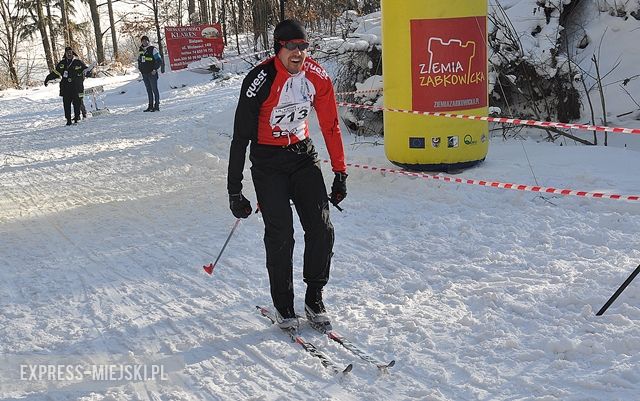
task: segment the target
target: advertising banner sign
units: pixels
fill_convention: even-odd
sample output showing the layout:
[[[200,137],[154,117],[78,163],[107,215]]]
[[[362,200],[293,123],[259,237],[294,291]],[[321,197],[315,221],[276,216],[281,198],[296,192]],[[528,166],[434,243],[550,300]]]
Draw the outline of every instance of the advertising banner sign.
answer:
[[[458,110],[475,109],[487,106],[487,85],[486,23],[486,16],[475,17],[411,20],[412,92],[413,110],[435,112]]]
[[[177,70],[185,68],[190,63],[205,57],[214,57],[221,58],[224,48],[224,43],[222,33],[221,24],[211,24],[175,27],[165,27],[165,33],[167,48],[172,70]]]

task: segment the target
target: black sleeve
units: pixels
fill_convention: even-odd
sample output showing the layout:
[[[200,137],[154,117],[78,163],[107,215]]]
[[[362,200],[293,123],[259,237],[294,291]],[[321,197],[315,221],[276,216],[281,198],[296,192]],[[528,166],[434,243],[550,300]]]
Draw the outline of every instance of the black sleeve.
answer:
[[[75,71],[78,71],[74,74],[76,79],[79,80],[83,81],[84,79],[84,71],[87,67],[87,66],[82,60],[78,59],[77,60],[78,66],[76,67],[80,67]]]
[[[263,64],[250,71],[243,81],[240,95],[235,115],[233,137],[231,143],[228,168],[227,187],[229,194],[236,194],[241,192],[242,188],[243,173],[246,157],[246,149],[250,141],[257,140],[258,120],[261,104],[265,101],[269,94],[271,84],[275,75],[275,70],[272,63],[270,64]]]
[[[45,78],[45,82],[56,79],[61,78],[64,71],[64,65],[62,60],[57,63],[56,64],[53,71],[51,71],[49,75]]]
[[[51,72],[50,75],[49,73],[45,79],[45,82],[59,78],[60,78],[60,75],[56,72]]]
[[[140,63],[142,49],[141,45],[138,50],[137,61],[137,67],[140,72],[141,70],[141,61]]]

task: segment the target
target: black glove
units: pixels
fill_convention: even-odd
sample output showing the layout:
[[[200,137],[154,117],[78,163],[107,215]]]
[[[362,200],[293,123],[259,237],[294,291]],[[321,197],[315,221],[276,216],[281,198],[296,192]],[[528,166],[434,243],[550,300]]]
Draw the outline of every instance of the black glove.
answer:
[[[252,208],[249,200],[244,197],[241,192],[237,194],[230,194],[229,197],[230,209],[236,218],[246,218],[250,216],[252,212]]]
[[[48,84],[48,80],[45,80],[44,83],[45,88]]]
[[[347,195],[346,182],[346,178],[349,176],[345,173],[337,172],[336,171],[334,180],[331,188],[330,201],[333,205],[338,205],[341,201],[345,199]]]

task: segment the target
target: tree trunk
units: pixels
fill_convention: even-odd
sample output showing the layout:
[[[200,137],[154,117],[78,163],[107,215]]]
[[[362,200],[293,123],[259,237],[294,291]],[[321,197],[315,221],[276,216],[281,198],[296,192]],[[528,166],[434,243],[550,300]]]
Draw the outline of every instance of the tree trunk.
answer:
[[[15,57],[13,57],[8,61],[9,67],[10,79],[16,89],[20,89],[20,83],[18,78],[17,71],[14,64]]]
[[[237,34],[240,30],[244,32],[245,22],[244,1],[242,0],[238,0],[238,19],[236,31]]]
[[[119,57],[118,52],[118,45],[116,31],[115,26],[115,22],[112,4],[112,0],[107,0],[108,10],[110,25],[111,35],[113,50],[113,59],[117,61]]]
[[[200,22],[203,23],[209,23],[209,15],[208,4],[208,0],[199,0],[200,16]]]
[[[221,0],[221,6],[222,4],[221,12],[222,26],[224,42],[225,46],[226,46],[228,42],[227,38],[226,17],[226,1],[228,0]]]
[[[269,4],[267,0],[253,0],[252,13],[254,40],[254,51],[258,51],[258,44],[261,39],[262,45],[262,50],[267,50],[269,47],[269,41],[267,32],[269,20]]]
[[[104,49],[103,45],[102,36],[103,36],[100,24],[100,18],[97,4],[97,0],[88,0],[92,20],[94,29],[96,44],[97,63],[101,65],[105,63]]]
[[[50,0],[45,0],[45,4],[47,16],[47,21],[51,40],[50,42],[52,57],[54,64],[59,56],[57,49],[56,38],[56,31],[54,30],[50,4]]]
[[[50,71],[54,69],[54,63],[51,51],[49,40],[49,36],[46,30],[45,19],[43,10],[42,5],[42,0],[36,0],[35,4],[36,8],[37,16],[37,23],[40,33],[45,54],[47,65]]]
[[[232,24],[233,23],[235,33],[237,52],[239,56],[240,54],[238,31],[238,22],[235,7],[235,0],[231,0]]]
[[[161,72],[164,73],[165,71],[165,65],[163,45],[160,27],[159,16],[159,0],[153,0],[152,5],[153,5],[154,21],[155,26],[156,30],[158,49],[160,55],[162,60],[161,68]]]
[[[66,4],[66,0],[60,0],[59,3],[61,11],[61,15],[63,30],[63,39],[65,46],[71,46],[71,38],[70,29],[67,10]]]
[[[218,22],[217,21],[217,4],[216,0],[211,0],[210,8],[211,12],[211,19],[212,23]]]
[[[188,0],[188,20],[190,25],[197,23],[196,18],[197,17],[195,7],[195,0]]]

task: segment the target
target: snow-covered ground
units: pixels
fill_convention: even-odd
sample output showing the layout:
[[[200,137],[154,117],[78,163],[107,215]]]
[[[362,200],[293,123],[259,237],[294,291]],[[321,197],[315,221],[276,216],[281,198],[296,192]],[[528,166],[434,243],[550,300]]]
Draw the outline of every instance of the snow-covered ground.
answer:
[[[226,170],[232,123],[241,76],[214,82],[206,75],[183,71],[161,75],[162,111],[142,114],[146,99],[143,84],[131,76],[87,81],[86,87],[104,83],[110,115],[94,117],[66,128],[56,84],[27,91],[4,92],[0,104],[0,398],[31,400],[391,400],[636,400],[640,391],[640,280],[633,283],[601,318],[594,314],[640,262],[640,205],[636,202],[551,196],[418,179],[351,168],[344,214],[331,210],[337,237],[331,277],[325,296],[336,329],[382,360],[398,361],[387,376],[305,326],[301,334],[327,352],[337,364],[355,363],[352,373],[340,380],[255,311],[255,305],[270,305],[262,239],[263,224],[258,214],[242,222],[212,276],[205,275],[201,266],[214,260],[234,222],[226,197]],[[640,156],[630,148],[567,146],[503,140],[494,136],[486,162],[462,173],[463,177],[624,194],[640,194]],[[94,382],[23,376],[26,364],[59,365],[118,364],[124,361],[163,366],[166,380]],[[347,161],[389,168],[382,148],[345,133]],[[297,224],[295,263],[297,308],[302,309],[302,233]],[[310,122],[322,156],[327,157],[315,121]],[[247,196],[255,202],[251,181],[245,180]],[[333,175],[325,165],[327,183]]]
[[[331,209],[336,236],[331,279],[324,296],[336,329],[380,360],[397,362],[387,375],[304,326],[301,333],[341,366],[354,363],[353,372],[339,379],[256,312],[255,305],[270,305],[260,214],[242,221],[211,277],[201,267],[214,261],[235,221],[227,207],[226,170],[235,106],[242,76],[227,74],[223,80],[211,81],[209,75],[183,71],[164,74],[160,77],[161,112],[142,113],[147,95],[136,75],[86,80],[85,87],[104,85],[109,113],[66,128],[57,85],[0,93],[0,399],[5,400],[473,400],[637,400],[640,389],[640,277],[633,282],[603,316],[594,315],[640,262],[640,202],[554,196],[443,182],[350,168],[344,213]],[[564,139],[555,144],[503,139],[496,130],[485,163],[461,173],[459,177],[628,195],[640,195],[640,136],[609,134],[610,147],[585,147]],[[582,1],[582,26],[593,42],[575,57],[586,70],[603,34],[603,71],[622,61],[608,77],[608,108],[613,125],[640,128],[636,114],[618,115],[635,109],[638,52],[632,52],[640,32],[636,22],[596,13]],[[347,162],[394,169],[374,141],[345,134]],[[530,31],[532,0],[502,1],[520,31]],[[296,222],[295,285],[297,308],[302,313],[302,229]],[[118,380],[118,367],[161,367],[162,375],[143,375],[151,380]],[[328,158],[315,120],[311,122],[312,134],[323,158]],[[115,367],[115,377],[93,381],[99,368]],[[245,194],[256,204],[251,180],[245,179]],[[365,40],[375,42],[376,25],[370,23]],[[539,138],[538,131],[526,130],[517,137]],[[328,185],[333,177],[326,164],[323,168]]]

